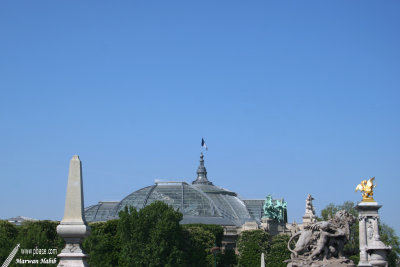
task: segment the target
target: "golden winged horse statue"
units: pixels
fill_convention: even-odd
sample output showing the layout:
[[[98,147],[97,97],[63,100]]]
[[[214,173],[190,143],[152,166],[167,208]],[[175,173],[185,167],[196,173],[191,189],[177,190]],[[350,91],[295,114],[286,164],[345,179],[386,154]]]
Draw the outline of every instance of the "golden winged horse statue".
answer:
[[[356,187],[355,191],[359,191],[358,190],[362,192],[363,202],[375,202],[375,200],[373,198],[373,188],[375,188],[377,186],[373,184],[375,177],[373,177],[368,180],[364,180]]]

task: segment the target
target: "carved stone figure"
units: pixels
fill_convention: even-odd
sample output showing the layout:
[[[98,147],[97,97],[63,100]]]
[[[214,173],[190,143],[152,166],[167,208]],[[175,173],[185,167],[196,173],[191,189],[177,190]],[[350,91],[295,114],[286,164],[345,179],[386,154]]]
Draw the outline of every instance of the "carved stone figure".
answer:
[[[295,222],[297,221],[292,221],[294,222],[290,225],[290,229],[289,227],[292,236],[296,234],[300,229],[297,223]]]
[[[315,215],[315,208],[313,207],[312,200],[314,200],[314,199],[309,193],[308,196],[306,200],[306,213],[310,213],[314,215]]]
[[[351,260],[345,258],[343,252],[343,247],[348,240],[350,235],[350,228],[356,219],[344,209],[336,213],[333,219],[326,221],[317,222],[305,225],[303,230],[297,233],[291,237],[288,243],[288,249],[292,252],[291,259],[286,262],[289,262],[288,267],[303,266],[355,266]],[[291,241],[298,237],[297,243],[293,249],[290,247]]]
[[[305,213],[303,217],[303,222],[304,224],[311,223],[316,221],[315,209],[311,201],[315,199],[309,194],[308,195],[306,201]]]
[[[364,180],[356,187],[355,191],[361,191],[362,193],[363,202],[375,202],[375,200],[373,198],[373,188],[375,188],[377,186],[373,184],[375,177],[372,178],[368,180]]]

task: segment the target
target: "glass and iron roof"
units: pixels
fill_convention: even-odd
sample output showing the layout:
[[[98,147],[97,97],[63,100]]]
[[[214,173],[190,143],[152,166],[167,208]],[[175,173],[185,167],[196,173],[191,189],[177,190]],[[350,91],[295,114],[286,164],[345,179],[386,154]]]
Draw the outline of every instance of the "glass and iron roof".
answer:
[[[190,184],[183,182],[157,182],[153,185],[138,190],[130,194],[119,202],[99,202],[99,204],[91,206],[85,209],[85,217],[88,222],[95,221],[104,221],[118,217],[119,212],[127,206],[133,206],[138,210],[156,201],[162,201],[183,213],[183,219],[181,223],[204,223],[209,224],[232,225],[240,226],[247,221],[260,221],[261,217],[257,211],[262,209],[263,202],[252,203],[250,211],[245,202],[238,197],[236,193],[230,191],[214,185],[207,179],[207,172],[204,163],[203,154],[200,155],[200,164],[197,171],[197,179]]]

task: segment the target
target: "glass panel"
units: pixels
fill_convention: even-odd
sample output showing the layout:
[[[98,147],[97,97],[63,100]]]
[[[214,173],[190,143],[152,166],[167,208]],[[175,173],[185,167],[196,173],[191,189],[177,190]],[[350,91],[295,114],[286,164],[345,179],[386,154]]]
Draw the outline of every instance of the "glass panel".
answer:
[[[214,202],[220,211],[222,216],[225,217],[232,219],[236,219],[237,217],[235,213],[228,203],[226,201],[221,194],[210,193],[208,194],[207,194]]]
[[[101,204],[96,204],[98,205],[94,205],[89,207],[85,209],[85,218],[87,222],[91,222],[95,220],[95,216],[100,205]]]
[[[118,216],[119,211],[123,210],[126,206],[132,206],[136,208],[138,210],[142,208],[147,196],[149,192],[152,188],[154,186],[149,186],[134,192],[121,201],[118,206],[114,209],[113,216]]]
[[[101,202],[101,204],[97,212],[96,216],[96,220],[99,221],[105,221],[113,218],[113,211],[114,207],[119,203],[117,202]]]
[[[176,210],[182,210],[182,188],[180,183],[175,183],[173,184],[158,184],[157,186],[150,195],[147,201],[146,205],[148,205],[158,200],[162,201],[170,206],[171,206]]]
[[[185,184],[184,187],[184,209],[183,211],[185,215],[194,216],[216,216],[209,200],[203,195],[199,192],[194,189],[190,186]]]
[[[263,208],[264,200],[242,200],[244,201],[249,212],[252,218],[256,220],[260,221],[263,215]]]
[[[224,197],[229,203],[231,205],[235,212],[237,216],[241,219],[249,219],[250,217],[250,215],[244,203],[238,198],[234,196],[228,195],[224,195]]]

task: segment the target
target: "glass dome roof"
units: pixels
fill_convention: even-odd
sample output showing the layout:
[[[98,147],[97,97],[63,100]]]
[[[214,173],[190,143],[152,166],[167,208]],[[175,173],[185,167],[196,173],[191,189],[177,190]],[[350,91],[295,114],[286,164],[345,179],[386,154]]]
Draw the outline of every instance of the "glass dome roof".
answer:
[[[239,226],[248,221],[254,221],[245,204],[235,193],[212,184],[207,178],[207,172],[204,163],[203,156],[201,153],[200,165],[197,171],[197,178],[191,185],[185,182],[157,182],[153,185],[138,190],[132,193],[119,202],[103,202],[85,209],[85,216],[87,221],[102,221],[118,217],[119,212],[127,206],[133,206],[138,210],[158,200],[162,201],[183,213],[183,219],[182,223],[200,223],[230,225],[235,225]]]
[[[118,204],[115,210],[116,214],[123,210],[125,206],[133,206],[137,209],[140,209],[158,200],[162,201],[175,209],[180,211],[184,214],[195,216],[218,216],[217,212],[212,202],[205,194],[184,182],[167,182],[163,183],[157,183],[154,185],[139,190],[129,195]]]

